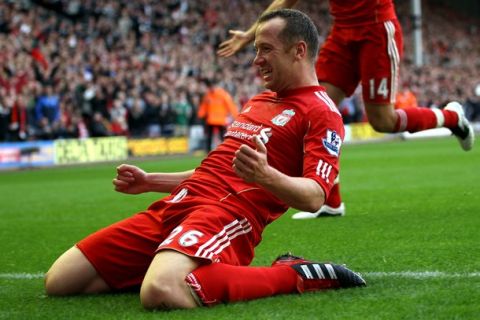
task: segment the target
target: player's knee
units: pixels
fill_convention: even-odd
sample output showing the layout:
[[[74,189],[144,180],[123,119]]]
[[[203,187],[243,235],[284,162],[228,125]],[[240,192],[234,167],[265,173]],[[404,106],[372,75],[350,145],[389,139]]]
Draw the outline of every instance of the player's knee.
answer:
[[[386,133],[390,133],[394,131],[395,123],[390,121],[386,121],[385,119],[379,118],[373,118],[373,117],[368,119],[373,129],[378,132]]]
[[[49,270],[46,274],[44,280],[45,291],[47,295],[52,296],[62,296],[70,294],[67,289],[65,285],[66,280],[65,282],[62,278],[60,274],[54,270]]]
[[[176,294],[174,286],[171,281],[165,279],[159,278],[154,281],[150,281],[147,283],[143,283],[140,292],[140,300],[144,308],[149,310],[158,309],[169,309],[178,308],[175,299]]]
[[[150,280],[142,284],[140,295],[141,302],[144,308],[151,310],[156,309],[168,310],[173,309],[178,309],[195,308],[197,305],[187,286],[183,277],[173,278],[166,276],[161,276],[152,281]]]
[[[375,131],[385,133],[389,133],[394,132],[398,116],[392,104],[384,104],[380,105],[368,103],[366,103],[365,106],[369,123]]]
[[[55,295],[56,287],[54,281],[50,272],[47,272],[45,275],[44,280],[44,284],[45,290],[47,295]]]
[[[108,292],[112,290],[110,288],[102,278],[98,276],[94,268],[88,263],[83,263],[82,265],[83,260],[67,261],[69,259],[61,258],[55,262],[46,274],[44,279],[44,283],[46,294],[52,296],[61,296],[79,294],[90,294]],[[70,266],[74,264],[74,268]]]
[[[142,305],[147,309],[181,309],[197,307],[197,304],[185,280],[186,276],[193,270],[198,267],[198,262],[190,257],[172,250],[161,250],[154,258],[144,278],[140,292],[140,297]]]

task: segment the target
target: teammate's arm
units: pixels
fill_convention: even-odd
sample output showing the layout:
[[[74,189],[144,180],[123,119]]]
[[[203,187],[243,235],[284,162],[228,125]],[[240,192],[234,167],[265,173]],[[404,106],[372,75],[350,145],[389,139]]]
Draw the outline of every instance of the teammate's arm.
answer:
[[[323,190],[317,182],[309,178],[289,176],[268,165],[266,148],[258,136],[254,137],[257,146],[256,151],[247,145],[243,145],[236,151],[233,163],[233,168],[238,176],[250,183],[256,183],[260,185],[290,206],[296,209],[304,211],[313,212],[318,211],[325,201],[325,195]]]
[[[220,57],[230,57],[243,48],[248,44],[254,40],[255,32],[258,24],[256,21],[247,31],[235,30],[229,30],[229,34],[231,35],[231,38],[225,41],[220,44],[217,53]],[[279,9],[286,8],[292,8],[299,0],[274,0],[267,8],[263,13]]]
[[[113,181],[114,189],[118,192],[130,194],[138,194],[146,192],[156,192],[169,193],[183,181],[188,178],[193,174],[194,170],[190,170],[182,172],[168,173],[148,173],[138,167],[131,165],[123,164],[117,167],[117,176]]]

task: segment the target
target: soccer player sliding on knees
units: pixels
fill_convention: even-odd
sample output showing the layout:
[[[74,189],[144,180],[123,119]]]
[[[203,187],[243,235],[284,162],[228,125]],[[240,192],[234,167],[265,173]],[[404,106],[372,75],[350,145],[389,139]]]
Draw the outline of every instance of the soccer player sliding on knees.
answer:
[[[341,116],[318,82],[314,65],[319,45],[317,29],[309,17],[299,11],[284,9],[261,16],[255,35],[256,56],[253,62],[258,69],[267,89],[248,100],[235,120],[228,128],[223,141],[211,152],[194,171],[148,173],[135,166],[120,165],[113,183],[116,191],[128,194],[159,192],[170,194],[153,203],[144,210],[93,233],[79,241],[57,259],[46,274],[45,287],[48,296],[61,296],[79,294],[94,294],[138,290],[142,306],[147,309],[164,309],[193,308],[287,294],[365,286],[366,282],[359,274],[338,263],[316,262],[289,254],[281,255],[269,266],[255,267],[250,265],[254,257],[254,249],[260,242],[267,225],[277,219],[291,207],[301,210],[314,211],[321,207],[331,191],[338,173],[341,142],[345,134]]]

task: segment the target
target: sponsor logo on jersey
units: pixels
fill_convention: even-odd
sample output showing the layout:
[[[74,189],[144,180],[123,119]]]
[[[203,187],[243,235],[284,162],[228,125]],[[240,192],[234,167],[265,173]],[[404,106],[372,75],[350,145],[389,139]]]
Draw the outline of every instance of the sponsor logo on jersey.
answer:
[[[325,138],[322,139],[323,144],[329,154],[333,155],[337,157],[339,156],[340,149],[341,145],[341,141],[340,136],[337,135],[336,131],[332,130],[327,130],[327,134]]]
[[[295,111],[291,109],[286,109],[288,110],[285,110],[280,114],[274,117],[271,121],[274,124],[278,126],[285,126],[291,119],[295,114]]]
[[[260,135],[260,140],[264,143],[262,144],[267,144],[269,140],[272,135],[272,129],[270,128],[263,128],[260,132],[259,137]]]

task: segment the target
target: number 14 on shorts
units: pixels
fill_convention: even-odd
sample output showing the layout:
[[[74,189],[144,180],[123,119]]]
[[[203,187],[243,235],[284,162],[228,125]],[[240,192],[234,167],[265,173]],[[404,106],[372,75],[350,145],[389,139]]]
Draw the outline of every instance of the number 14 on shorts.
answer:
[[[378,82],[380,83],[375,83],[375,78],[374,80],[373,78],[369,80],[369,91],[370,99],[374,99],[376,95],[381,96],[385,99],[388,97],[389,93],[388,81],[387,78],[383,78]]]

